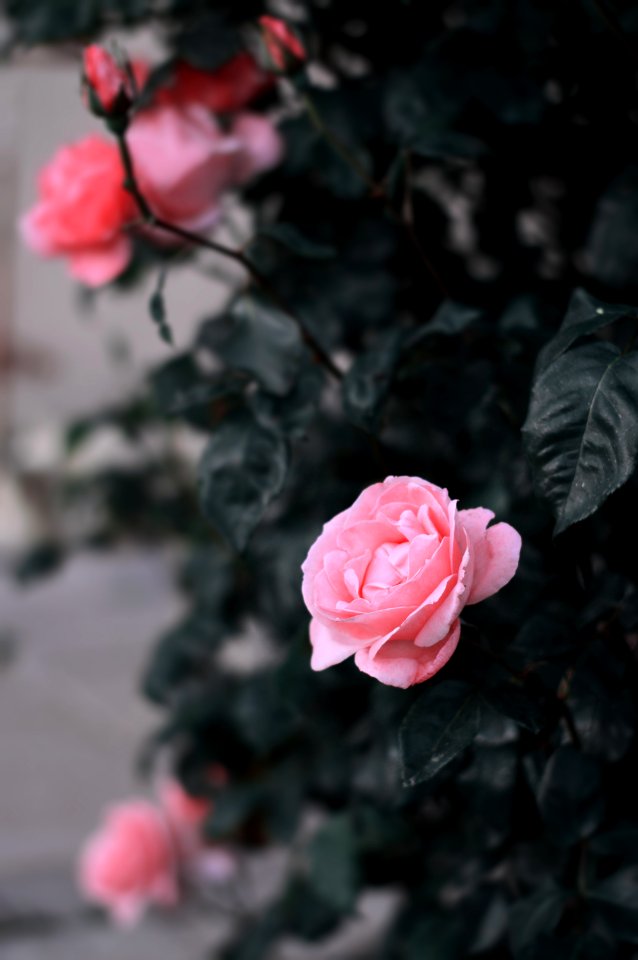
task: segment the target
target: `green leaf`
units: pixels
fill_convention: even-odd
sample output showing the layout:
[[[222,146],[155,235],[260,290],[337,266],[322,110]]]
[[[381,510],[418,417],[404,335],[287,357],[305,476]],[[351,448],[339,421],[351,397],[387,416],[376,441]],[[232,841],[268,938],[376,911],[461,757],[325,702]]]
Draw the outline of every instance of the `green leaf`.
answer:
[[[617,347],[606,341],[577,348],[557,358],[534,383],[528,414],[523,429],[525,444],[536,473],[539,491],[552,505],[557,519],[556,534],[594,513],[609,495],[626,481],[634,470],[638,453],[638,353],[621,354]]]
[[[150,297],[148,305],[149,313],[157,327],[160,338],[167,344],[172,345],[173,341],[172,331],[166,319],[166,310],[163,289],[165,274],[161,273],[157,288]]]
[[[461,681],[447,681],[422,694],[407,713],[400,727],[400,748],[404,786],[412,786],[432,778],[454,758],[471,744],[479,730],[481,714],[481,698],[476,689]]]
[[[245,410],[228,415],[211,437],[201,458],[198,471],[200,504],[204,515],[237,550],[243,550],[250,536],[268,506],[281,491],[285,480],[288,464],[288,448],[282,437],[272,429],[262,426]]]
[[[566,315],[560,329],[540,353],[537,363],[537,373],[541,372],[566,351],[578,338],[592,334],[613,321],[626,317],[638,317],[638,308],[620,304],[609,304],[595,298],[582,288],[574,290]]]
[[[278,396],[286,395],[293,386],[299,373],[304,354],[304,347],[298,327],[289,316],[257,295],[246,295],[234,303],[230,313],[230,330],[219,325],[220,340],[214,344],[215,351],[228,367],[247,372],[256,378],[266,390]]]
[[[389,330],[375,347],[359,355],[355,360],[343,379],[342,388],[344,411],[351,421],[366,430],[376,432],[383,404],[388,394],[399,355],[402,336],[401,331]]]
[[[616,937],[638,945],[638,867],[634,866],[619,871],[596,886],[591,892],[590,897],[606,920]]]
[[[337,251],[333,246],[316,241],[310,238],[293,225],[286,223],[276,223],[261,229],[256,239],[264,237],[275,241],[297,256],[302,258],[316,260],[331,259],[337,255]]]
[[[568,896],[566,892],[549,884],[528,897],[518,901],[512,908],[510,912],[510,942],[513,953],[516,958],[523,956],[538,938],[552,932],[557,925],[562,915]]]
[[[548,705],[542,689],[535,688],[533,693],[527,685],[511,680],[507,680],[490,687],[484,694],[484,698],[489,705],[498,712],[508,717],[524,728],[534,733],[540,732],[547,720]]]
[[[343,913],[349,912],[353,909],[359,886],[359,870],[355,837],[350,819],[346,814],[335,816],[319,829],[311,841],[309,848],[309,881],[317,892],[330,906]]]
[[[559,846],[569,846],[581,839],[592,834],[601,821],[604,811],[600,765],[595,759],[570,746],[563,746],[556,751],[547,764],[539,785],[538,794],[539,808],[551,839]]]
[[[168,361],[152,371],[149,378],[151,388],[158,408],[167,416],[178,416],[203,406],[207,406],[215,400],[241,396],[246,383],[245,379],[233,373],[203,374],[190,354],[183,354]]]
[[[304,878],[293,877],[285,894],[282,905],[286,921],[287,930],[294,936],[306,941],[315,941],[320,940],[332,932],[342,919],[342,913],[326,902],[324,898],[320,896],[310,882]]]
[[[227,838],[237,831],[243,824],[260,806],[263,800],[264,792],[261,784],[250,784],[238,783],[229,785],[222,790],[216,798],[210,815],[204,825],[204,831],[207,838],[213,840]]]
[[[451,300],[444,300],[428,322],[416,330],[408,341],[407,346],[411,348],[431,336],[437,335],[444,336],[455,336],[463,332],[480,320],[484,312],[482,308]]]

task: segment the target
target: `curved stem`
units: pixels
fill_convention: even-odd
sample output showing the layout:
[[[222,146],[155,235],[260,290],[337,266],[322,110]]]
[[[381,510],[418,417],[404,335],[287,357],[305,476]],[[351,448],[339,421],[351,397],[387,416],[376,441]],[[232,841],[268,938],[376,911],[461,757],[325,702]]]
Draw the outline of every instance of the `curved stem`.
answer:
[[[257,268],[242,250],[238,250],[180,227],[154,214],[140,189],[135,176],[132,157],[125,136],[125,132],[116,134],[119,149],[125,173],[124,187],[135,200],[145,224],[171,234],[190,244],[210,250],[240,264],[256,283],[282,312],[286,313],[297,325],[304,341],[319,362],[337,379],[341,379],[343,374],[301,320],[285,302],[272,285],[268,277]]]
[[[444,283],[424,249],[417,235],[410,215],[397,207],[388,194],[385,184],[374,179],[351,150],[323,120],[314,104],[307,94],[303,93],[301,98],[313,126],[339,156],[367,186],[372,197],[381,199],[388,214],[402,227],[411,246],[425,267],[441,296],[448,298],[449,294]]]

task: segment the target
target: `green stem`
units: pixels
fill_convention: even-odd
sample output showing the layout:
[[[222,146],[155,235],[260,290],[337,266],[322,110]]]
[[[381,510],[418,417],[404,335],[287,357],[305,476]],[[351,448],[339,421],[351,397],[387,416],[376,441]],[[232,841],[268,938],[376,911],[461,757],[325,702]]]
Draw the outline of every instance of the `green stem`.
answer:
[[[442,297],[449,297],[448,291],[430,259],[427,255],[420,242],[410,218],[403,216],[402,211],[398,210],[387,193],[385,185],[372,178],[359,160],[342,140],[326,125],[309,96],[303,92],[301,97],[310,119],[317,132],[326,140],[337,154],[367,186],[372,197],[381,199],[387,212],[404,230],[408,241],[426,269]]]
[[[379,195],[380,185],[375,182],[363,165],[344,142],[326,125],[314,104],[307,94],[303,93],[301,97],[311,122],[317,131],[330,145],[341,158],[366,184],[373,195]]]
[[[132,157],[123,131],[116,135],[125,174],[124,186],[136,202],[144,222],[148,226],[162,230],[190,244],[207,249],[234,261],[241,265],[259,287],[265,292],[275,305],[290,317],[297,325],[303,339],[318,361],[337,379],[342,379],[342,373],[301,320],[284,301],[272,285],[268,277],[261,272],[250,260],[243,251],[238,250],[182,228],[155,215],[142,193],[136,179]]]
[[[607,2],[607,0],[592,0],[601,18],[622,44],[633,59],[637,56],[638,51],[625,32],[615,12]]]

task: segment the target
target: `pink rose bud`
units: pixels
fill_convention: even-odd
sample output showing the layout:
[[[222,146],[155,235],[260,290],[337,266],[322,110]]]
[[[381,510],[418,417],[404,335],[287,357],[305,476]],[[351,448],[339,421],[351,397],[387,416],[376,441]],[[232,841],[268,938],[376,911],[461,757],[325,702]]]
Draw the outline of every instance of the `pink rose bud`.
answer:
[[[270,16],[264,15],[259,18],[262,41],[269,60],[269,64],[273,70],[283,73],[290,72],[299,67],[307,58],[306,50],[297,36],[283,20]]]
[[[416,477],[390,477],[365,489],[352,505],[327,523],[303,563],[303,598],[313,618],[310,625],[313,670],[323,670],[353,655],[358,669],[388,685],[404,688],[427,680],[442,668],[456,649],[460,633],[460,614],[465,605],[477,603],[496,593],[514,576],[519,560],[521,537],[509,524],[503,522],[487,527],[495,514],[484,508],[459,510],[445,489]]]
[[[88,97],[88,107],[99,116],[109,118],[121,118],[127,115],[134,96],[131,69],[125,65],[121,65],[107,49],[97,43],[84,48],[83,57],[83,78]]]
[[[106,908],[117,923],[124,926],[135,925],[149,903],[165,907],[176,905],[179,898],[178,879],[178,856],[170,830],[161,812],[151,803],[143,799],[133,799],[112,807],[108,810],[101,827],[86,843],[80,855],[78,874],[79,887],[86,898]]]
[[[114,142],[94,134],[72,144],[61,147],[40,172],[38,179],[38,202],[21,218],[20,227],[23,239],[30,248],[43,257],[67,257],[71,275],[88,286],[97,287],[111,281],[125,270],[132,256],[132,240],[124,228],[137,216],[136,204],[123,187],[124,171],[117,146]]]

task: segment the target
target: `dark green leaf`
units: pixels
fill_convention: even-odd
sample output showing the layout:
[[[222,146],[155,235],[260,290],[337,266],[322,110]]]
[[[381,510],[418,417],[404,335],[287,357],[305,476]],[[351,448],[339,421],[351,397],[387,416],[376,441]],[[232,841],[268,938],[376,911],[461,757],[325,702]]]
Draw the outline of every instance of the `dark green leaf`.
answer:
[[[555,929],[562,915],[568,896],[566,892],[553,886],[545,886],[530,896],[515,903],[510,912],[510,941],[513,953],[516,958],[524,956],[528,950],[541,936],[549,934]]]
[[[347,815],[339,815],[333,817],[317,831],[309,846],[309,881],[320,896],[333,908],[343,913],[349,912],[353,909],[359,886],[359,871],[355,838],[351,822]]]
[[[225,419],[210,438],[199,464],[199,496],[204,515],[236,549],[243,550],[252,532],[270,503],[281,491],[285,480],[288,463],[287,444],[277,432],[261,425],[246,411],[237,411]]]
[[[536,473],[540,492],[552,504],[557,520],[556,533],[595,512],[608,496],[628,479],[635,467],[638,454],[638,353],[622,354],[613,344],[601,342],[577,348],[561,356],[545,369],[534,385],[527,419],[523,429],[526,446]]]
[[[400,746],[404,786],[413,786],[436,775],[449,762],[471,744],[479,730],[481,714],[481,699],[476,689],[460,681],[449,681],[438,684],[434,689],[425,691],[415,702],[402,722],[400,730]]]
[[[271,239],[282,245],[298,257],[316,260],[330,259],[336,256],[337,252],[333,246],[313,240],[303,233],[297,227],[287,223],[275,223],[260,230],[257,238],[264,237]]]
[[[192,410],[207,406],[216,400],[241,396],[246,381],[241,377],[233,373],[211,374],[202,374],[191,354],[182,354],[152,371],[150,375],[150,384],[158,407],[166,416],[176,416],[185,414]]]
[[[613,321],[626,317],[638,318],[638,308],[620,304],[609,304],[597,299],[582,288],[577,288],[571,298],[568,309],[560,329],[544,348],[538,358],[537,369],[539,373],[545,369],[556,359],[568,350],[578,338],[592,334]]]
[[[601,792],[602,784],[600,765],[595,759],[570,746],[564,746],[555,752],[547,764],[539,785],[538,796],[539,807],[550,836],[557,845],[568,846],[593,833],[601,821],[604,811],[604,800]]]
[[[256,295],[246,295],[235,303],[230,312],[230,331],[215,345],[216,352],[229,368],[247,372],[257,378],[265,389],[280,397],[287,394],[298,376],[305,349],[297,325],[288,315]]]
[[[157,327],[161,339],[167,344],[172,345],[173,341],[173,337],[171,329],[166,319],[166,312],[163,291],[163,280],[161,280],[157,288],[150,297],[148,306],[150,315]]]
[[[484,313],[481,308],[461,303],[451,300],[444,300],[432,317],[427,323],[417,329],[408,340],[407,345],[410,348],[431,336],[437,335],[444,336],[455,336],[463,332],[480,320]]]
[[[490,687],[484,694],[484,698],[492,708],[534,733],[538,733],[543,727],[547,721],[548,707],[547,700],[542,691],[536,688],[533,692],[525,683],[508,680]]]
[[[399,355],[402,336],[400,331],[390,330],[374,348],[362,353],[356,358],[343,380],[342,385],[344,409],[347,416],[357,425],[371,432],[376,432],[384,400],[388,394]]]
[[[246,820],[262,804],[264,792],[261,784],[229,784],[216,797],[211,814],[206,821],[204,827],[205,834],[209,839],[216,840],[232,836],[243,824]]]
[[[616,937],[638,945],[638,867],[634,866],[622,870],[600,883],[591,891],[590,897],[606,920]]]

